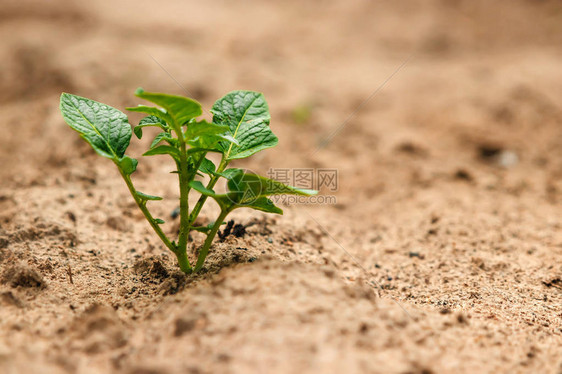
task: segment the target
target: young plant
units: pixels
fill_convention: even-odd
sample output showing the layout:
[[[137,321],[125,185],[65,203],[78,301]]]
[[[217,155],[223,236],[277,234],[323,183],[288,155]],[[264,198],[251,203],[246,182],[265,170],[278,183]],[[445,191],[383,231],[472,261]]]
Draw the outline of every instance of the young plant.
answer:
[[[246,91],[234,91],[215,102],[211,110],[213,117],[212,122],[196,118],[202,115],[201,104],[190,98],[159,93],[150,93],[138,88],[135,95],[154,104],[158,107],[140,105],[127,110],[149,114],[132,129],[125,114],[115,108],[86,98],[65,93],[61,94],[60,107],[64,120],[86,140],[98,154],[113,161],[119,171],[136,203],[161,241],[176,255],[180,269],[185,273],[201,270],[214,238],[229,212],[244,207],[277,214],[284,213],[267,197],[275,194],[314,195],[317,191],[296,188],[237,168],[227,168],[231,161],[248,157],[259,151],[276,146],[279,141],[269,128],[270,116],[267,103],[261,93]],[[168,155],[175,161],[179,184],[179,205],[180,227],[177,241],[170,240],[162,230],[163,219],[152,217],[147,203],[163,199],[136,190],[131,179],[139,161],[124,154],[134,133],[141,140],[143,127],[155,127],[161,129],[143,156]],[[209,196],[220,206],[220,213],[215,222],[207,226],[193,226]],[[190,263],[187,253],[189,234],[193,229],[207,235],[194,267]],[[213,189],[221,177],[226,180],[227,193],[217,194]],[[200,198],[190,211],[187,197],[192,192],[200,193]],[[210,152],[221,154],[221,160],[218,167],[205,156]],[[204,173],[210,178],[206,185],[195,178]]]

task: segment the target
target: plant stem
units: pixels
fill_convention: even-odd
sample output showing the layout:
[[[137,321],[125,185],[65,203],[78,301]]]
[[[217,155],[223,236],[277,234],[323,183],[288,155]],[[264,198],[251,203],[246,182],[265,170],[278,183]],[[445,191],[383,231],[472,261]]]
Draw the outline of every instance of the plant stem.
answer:
[[[125,174],[119,166],[117,165],[119,169],[120,173],[124,180],[130,192],[138,206],[151,226],[155,232],[166,246],[169,249],[176,254],[180,263],[180,268],[185,272],[191,272],[191,267],[188,261],[187,262],[183,261],[183,269],[182,266],[182,262],[179,257],[178,251],[174,244],[170,241],[164,233],[159,225],[155,220],[149,211],[146,206],[146,201],[141,199],[137,194],[135,188],[129,175]]]
[[[187,256],[187,252],[186,251],[182,252],[180,251],[176,251],[178,252],[174,252],[177,258],[180,269],[183,273],[187,274],[191,274],[193,270],[190,265],[189,260]]]
[[[189,207],[188,199],[189,189],[190,191],[189,185],[188,164],[186,143],[183,138],[183,134],[179,133],[178,137],[180,144],[179,180],[180,188],[180,230],[178,240],[178,251],[181,253],[186,255],[187,251],[187,243],[190,230]]]
[[[223,221],[230,212],[230,209],[223,209],[214,224],[207,236],[199,255],[196,265],[194,269],[195,272],[199,271],[202,267],[207,256],[211,245],[214,238]]]
[[[208,196],[202,194],[192,211],[189,220],[191,225],[196,220]],[[210,180],[206,187],[208,189],[213,189],[220,177],[219,175],[213,175]],[[223,157],[216,171],[217,174],[223,172],[227,165],[228,165],[228,161]]]

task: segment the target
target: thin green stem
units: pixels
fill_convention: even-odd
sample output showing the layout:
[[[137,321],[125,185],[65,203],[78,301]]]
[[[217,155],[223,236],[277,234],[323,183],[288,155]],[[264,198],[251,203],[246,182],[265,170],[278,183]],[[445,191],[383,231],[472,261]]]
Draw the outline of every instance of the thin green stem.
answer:
[[[188,163],[186,142],[183,138],[183,134],[178,134],[178,138],[180,143],[179,179],[180,189],[180,230],[178,240],[178,251],[182,253],[187,253],[187,243],[190,230],[189,207],[188,198],[189,190],[190,190],[189,186]]]
[[[190,224],[193,224],[197,218],[208,196],[202,194],[192,211],[190,217]],[[215,185],[218,181],[220,177],[219,175],[213,175],[210,180],[206,187],[208,189],[212,190]],[[217,174],[222,173],[228,164],[228,161],[223,157],[216,171]]]
[[[190,178],[190,181],[194,179],[195,175],[197,175],[198,170],[206,156],[207,153],[205,152],[206,153],[202,153],[200,157],[195,164],[193,171],[190,175],[189,180]]]
[[[171,251],[175,253],[181,270],[186,273],[190,273],[192,269],[185,253],[181,253],[178,249],[168,238],[164,233],[159,225],[151,214],[146,206],[146,200],[141,199],[137,194],[136,190],[129,175],[125,174],[116,162],[120,172],[130,192],[139,208],[155,232],[161,240]]]
[[[201,250],[194,270],[195,272],[200,271],[202,267],[207,256],[212,242],[225,218],[230,213],[230,209],[223,209],[212,227],[210,232],[209,232]]]
[[[176,255],[180,269],[183,273],[188,274],[192,273],[193,269],[192,269],[187,256],[187,252],[183,252],[177,251],[179,252],[174,252]]]

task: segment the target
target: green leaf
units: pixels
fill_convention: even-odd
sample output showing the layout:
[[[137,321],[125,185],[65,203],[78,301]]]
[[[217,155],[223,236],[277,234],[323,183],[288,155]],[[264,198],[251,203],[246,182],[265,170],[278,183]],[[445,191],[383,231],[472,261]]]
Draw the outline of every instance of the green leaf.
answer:
[[[201,149],[205,149],[208,151],[217,152],[222,154],[224,152],[220,146],[219,148],[219,143],[225,141],[224,135],[220,134],[209,134],[207,135],[198,137],[194,139],[188,140],[187,144],[188,143],[192,149],[196,148]]]
[[[204,121],[192,122],[187,125],[186,135],[187,143],[194,149],[196,148],[208,151],[223,153],[222,148],[218,146],[220,142],[228,141],[229,142],[239,143],[228,134],[229,129],[227,126],[214,124],[203,120]]]
[[[167,125],[166,122],[162,119],[154,115],[149,115],[140,120],[139,125],[140,126],[158,126],[164,129],[168,126]]]
[[[154,221],[158,224],[164,224],[165,222],[165,221],[159,218],[155,218]]]
[[[150,147],[148,148],[150,149],[154,148],[157,145],[167,136],[167,133],[163,132],[158,134],[157,134],[151,143]]]
[[[201,120],[203,121],[192,122],[188,124],[185,134],[186,140],[193,140],[201,136],[208,135],[222,134],[229,131],[229,127],[225,125],[220,125],[212,123],[207,122],[206,120]]]
[[[216,167],[212,161],[206,158],[205,157],[202,161],[200,167],[199,165],[199,170],[204,173],[211,176],[215,174]]]
[[[176,139],[172,137],[167,133],[163,132],[156,135],[156,136],[151,143],[150,147],[148,148],[152,149],[162,141],[167,141],[170,145],[174,145],[176,141]]]
[[[208,189],[199,181],[191,181],[189,184],[190,187],[204,195],[212,197],[216,196],[215,192],[212,190]]]
[[[141,126],[138,125],[133,128],[133,131],[136,137],[140,140],[142,137],[142,126]]]
[[[207,234],[211,231],[213,226],[214,226],[214,223],[211,223],[206,226],[197,226],[193,227],[193,226],[189,229],[193,230]],[[226,224],[227,223],[223,221],[221,224],[222,225]]]
[[[138,125],[133,128],[134,133],[138,139],[142,139],[142,128],[145,127],[159,127],[166,131],[167,127],[167,126],[165,121],[153,115],[148,115],[150,116],[145,117],[140,121]]]
[[[230,143],[232,143],[238,146],[239,144],[238,140],[237,140],[230,134],[218,134],[217,137]]]
[[[133,131],[135,135],[139,140],[142,139],[142,135],[143,135],[142,129],[145,127],[149,127],[156,126],[156,125],[149,124],[151,125],[138,125],[133,128]]]
[[[129,157],[129,156],[125,156],[119,160],[118,165],[123,171],[126,175],[129,175],[133,173],[136,169],[138,164],[138,160]]]
[[[202,111],[201,104],[194,100],[182,96],[178,96],[160,93],[154,93],[146,92],[141,88],[136,90],[135,95],[141,98],[152,102],[164,108],[166,111],[174,121],[175,125],[180,126],[184,125],[191,119],[201,115]],[[175,128],[178,133],[179,128]]]
[[[192,181],[188,184],[191,188],[199,192],[203,195],[213,198],[223,210],[231,208],[233,205],[232,199],[227,196],[228,195],[222,194],[217,194],[212,190],[208,189],[199,181]]]
[[[203,153],[212,152],[220,152],[216,149],[212,148],[208,148],[192,147],[187,150],[187,154],[190,155],[203,152]]]
[[[228,196],[233,199],[236,204],[251,204],[260,197],[281,194],[286,194],[306,196],[316,195],[318,191],[294,187],[286,185],[280,182],[251,173],[247,173],[241,169],[236,169],[233,171],[229,172],[227,185],[230,192]]]
[[[262,211],[269,213],[279,214],[282,215],[284,211],[278,207],[269,199],[267,197],[261,196],[256,199],[250,203],[238,207],[244,207]]]
[[[147,201],[152,200],[150,201],[162,200],[163,198],[158,196],[150,195],[144,193],[139,191],[136,191],[136,195],[142,200]]]
[[[279,141],[269,128],[270,118],[269,110],[263,94],[250,91],[233,91],[222,98],[216,101],[211,110],[214,123],[228,126],[233,138],[237,140],[238,144],[223,142],[220,146],[227,160],[238,159],[248,157],[261,150],[275,146]]]
[[[233,178],[233,176],[239,173],[242,169],[234,168],[229,168],[218,174],[220,175],[227,179],[229,179]]]
[[[199,226],[191,227],[191,230],[193,230],[207,234],[205,233],[207,233],[212,230],[212,225],[207,225],[209,226]]]
[[[155,155],[168,154],[172,156],[175,160],[179,161],[180,159],[180,153],[178,149],[171,146],[165,145],[161,145],[151,149],[143,154],[143,156],[150,156]]]
[[[107,105],[82,97],[66,93],[62,93],[60,100],[60,109],[63,117],[67,124],[81,135],[94,149],[99,155],[112,159],[118,159],[122,158],[130,142],[132,131],[126,115],[120,111]]]
[[[160,108],[152,107],[141,105],[140,105],[136,107],[127,107],[126,109],[130,111],[137,112],[145,113],[151,115],[152,115],[160,119],[164,122],[167,123],[171,123],[172,119],[165,110]]]

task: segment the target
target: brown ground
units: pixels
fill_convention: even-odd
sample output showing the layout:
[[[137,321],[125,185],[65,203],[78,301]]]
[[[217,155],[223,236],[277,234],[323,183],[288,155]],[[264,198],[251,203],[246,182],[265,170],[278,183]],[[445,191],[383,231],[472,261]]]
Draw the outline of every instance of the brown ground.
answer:
[[[2,121],[0,185],[0,373],[387,373],[562,372],[562,75],[562,3],[558,1],[430,1],[204,2],[92,1],[84,2],[3,0],[0,10],[0,117]],[[233,216],[239,223],[251,225],[246,236],[216,243],[205,274],[184,278],[135,207],[112,164],[96,156],[81,139],[64,124],[57,108],[61,90],[89,97],[120,108],[141,102],[131,95],[138,85],[150,90],[184,93],[153,58],[208,108],[216,98],[233,89],[252,89],[266,93],[281,145],[239,165],[265,173],[270,168],[335,168],[340,171],[336,205],[289,206],[281,218],[240,210]],[[165,203],[153,204],[157,215],[166,218],[176,205],[177,187],[165,158],[142,159],[135,180],[143,191],[166,196]],[[368,102],[363,105],[324,149],[314,150],[411,55],[409,62]],[[148,139],[133,144],[132,156],[139,156]],[[203,212],[212,220],[214,206]],[[359,267],[344,251],[356,257]]]

